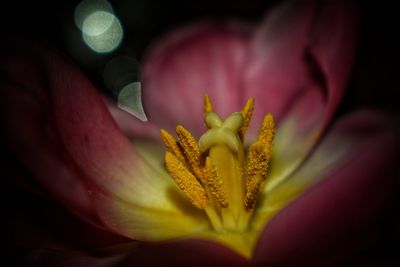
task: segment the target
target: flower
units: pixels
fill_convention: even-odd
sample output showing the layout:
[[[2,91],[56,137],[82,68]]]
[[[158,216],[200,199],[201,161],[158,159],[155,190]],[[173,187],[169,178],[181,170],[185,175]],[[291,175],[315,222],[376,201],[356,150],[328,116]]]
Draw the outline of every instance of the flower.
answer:
[[[186,262],[196,257],[216,257],[216,261],[243,263],[250,259],[256,262],[278,262],[288,256],[294,260],[321,247],[324,253],[340,230],[346,233],[374,216],[379,209],[376,199],[383,202],[393,180],[389,175],[381,179],[382,171],[391,166],[395,149],[392,145],[394,138],[383,116],[369,111],[360,111],[344,116],[335,122],[331,121],[345,89],[351,69],[355,45],[356,24],[353,10],[342,3],[322,5],[319,9],[314,5],[297,5],[290,1],[268,15],[266,20],[254,29],[248,25],[202,23],[178,31],[159,42],[146,59],[143,70],[144,102],[150,122],[144,123],[130,119],[112,106],[108,109],[92,85],[72,63],[50,47],[38,45],[20,52],[19,56],[5,55],[3,60],[2,109],[7,127],[6,139],[17,157],[51,195],[87,222],[131,239],[143,241],[176,241],[163,245],[166,251],[187,249],[195,252],[174,260]],[[230,155],[230,150],[215,153],[209,149],[218,137],[207,135],[222,125],[229,130],[221,142],[232,144],[228,149],[240,151],[234,147],[247,146],[257,138],[256,126],[262,125],[261,135],[272,135],[274,128],[271,116],[266,113],[271,113],[277,124],[272,153],[266,153],[261,165],[270,164],[264,186],[257,185],[257,204],[248,208],[253,212],[244,227],[235,226],[238,216],[233,216],[234,224],[224,223],[223,206],[238,207],[229,196],[213,198],[219,206],[206,212],[207,194],[229,194],[229,180],[223,179],[209,185],[222,188],[194,194],[190,190],[208,190],[206,184],[187,185],[201,179],[188,156],[179,162],[179,154],[166,153],[166,168],[163,163],[165,150],[160,142],[159,131],[162,127],[171,134],[176,125],[184,125],[197,139],[202,135],[201,156],[213,160],[196,161],[210,173],[221,170],[216,161]],[[154,252],[145,245],[133,252],[132,261],[153,260]],[[211,130],[203,135],[202,104],[204,94],[209,94],[213,104],[206,98],[206,123]],[[253,113],[253,118],[244,143],[239,135],[247,115]],[[270,138],[261,138],[262,149],[247,156],[250,161],[272,144]],[[177,130],[182,148],[189,135],[181,126]],[[250,100],[241,113],[228,114],[237,111],[252,96],[255,102],[254,111]],[[371,200],[371,185],[374,189],[375,200]],[[352,210],[357,210],[357,218],[351,218]],[[191,181],[184,180],[191,174],[195,176]],[[225,141],[233,132],[233,141]],[[221,217],[221,225],[212,216]],[[164,131],[164,140],[171,140]],[[190,163],[184,170],[185,159]],[[131,139],[121,133],[124,129]],[[222,122],[217,113],[227,120]],[[250,185],[243,188],[249,192]]]

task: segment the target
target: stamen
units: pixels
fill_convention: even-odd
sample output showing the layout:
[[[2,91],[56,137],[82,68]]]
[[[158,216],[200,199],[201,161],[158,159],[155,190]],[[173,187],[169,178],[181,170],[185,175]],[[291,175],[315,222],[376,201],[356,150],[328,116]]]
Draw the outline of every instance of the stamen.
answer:
[[[269,112],[264,118],[263,122],[259,131],[259,133],[257,141],[259,141],[268,146],[268,148],[272,148],[273,139],[275,131],[275,124],[272,116]]]
[[[242,108],[241,113],[243,117],[243,125],[240,129],[239,131],[239,135],[242,140],[244,139],[244,136],[250,124],[251,119],[253,114],[254,106],[254,98],[249,98],[244,107]]]
[[[249,147],[248,161],[247,180],[246,185],[245,208],[249,210],[253,209],[257,195],[261,190],[264,184],[266,177],[268,168],[268,164],[270,160],[272,153],[272,149],[273,139],[275,131],[275,126],[274,121],[272,116],[269,112],[264,118],[263,122],[260,129],[257,141]]]
[[[192,204],[196,207],[200,209],[205,209],[207,206],[209,201],[206,192],[194,175],[189,171],[179,159],[170,152],[166,152],[165,157],[166,168],[179,187],[184,193],[188,198]]]
[[[175,140],[173,136],[166,131],[167,130],[162,129],[161,132],[161,138],[168,151],[175,155],[180,161],[186,164],[187,164],[186,159],[180,147],[179,148],[179,143]]]
[[[229,204],[226,199],[226,195],[223,189],[223,183],[218,177],[216,169],[214,164],[211,159],[211,158],[207,157],[206,160],[204,172],[205,175],[208,179],[208,188],[218,203],[222,208],[227,208]]]
[[[213,105],[211,101],[211,100],[208,95],[205,95],[204,98],[204,113],[213,112]]]
[[[194,173],[203,185],[207,184],[207,180],[204,176],[202,171],[201,160],[201,152],[198,144],[196,140],[190,132],[181,125],[176,126],[176,132],[179,138],[180,143],[182,147],[187,160]]]
[[[256,199],[258,193],[262,188],[264,181],[266,177],[268,165],[268,158],[264,148],[264,145],[260,142],[256,142],[249,148],[248,163],[247,178],[246,187],[245,206],[246,210],[250,210],[254,207]]]

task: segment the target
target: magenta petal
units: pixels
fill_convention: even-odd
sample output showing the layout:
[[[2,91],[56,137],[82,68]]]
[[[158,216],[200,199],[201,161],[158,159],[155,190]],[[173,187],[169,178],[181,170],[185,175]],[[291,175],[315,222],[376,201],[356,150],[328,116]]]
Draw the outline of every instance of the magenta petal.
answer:
[[[279,214],[268,224],[263,233],[256,248],[254,260],[258,262],[295,264],[306,264],[320,260],[327,260],[347,250],[358,237],[368,235],[368,226],[374,223],[375,218],[383,213],[384,208],[394,195],[395,173],[394,166],[398,150],[396,136],[383,119],[379,116],[370,112],[360,112],[344,118],[337,123],[322,142],[321,147],[329,148],[335,155],[335,148],[340,150],[345,141],[350,140],[356,145],[326,176],[322,177],[323,181],[304,194]],[[312,155],[309,162],[313,163]]]
[[[134,168],[138,162],[138,158],[133,149],[130,141],[124,136],[115,123],[101,97],[93,86],[76,66],[52,48],[40,44],[36,44],[31,47],[23,47],[15,53],[10,53],[9,57],[3,56],[3,86],[2,91],[4,103],[2,109],[7,125],[7,137],[10,141],[11,148],[39,181],[50,193],[83,217],[93,216],[94,209],[88,195],[90,191],[87,186],[95,185],[108,193],[115,193],[126,187],[126,183],[133,181]]]
[[[202,119],[203,103],[203,94],[208,94],[214,102],[216,110],[224,117],[235,111],[239,110],[244,103],[241,96],[242,89],[240,82],[247,57],[247,46],[249,39],[249,33],[247,29],[241,26],[232,24],[207,24],[203,23],[182,29],[164,39],[155,46],[145,62],[143,72],[143,85],[144,104],[149,120],[169,130],[177,125],[181,124],[198,134],[204,130]]]
[[[257,30],[251,49],[250,58],[244,76],[244,87],[246,96],[262,100],[262,105],[255,108],[254,121],[257,126],[265,113],[270,111],[278,121],[284,116],[302,113],[299,119],[304,120],[320,120],[315,114],[323,113],[326,118],[334,111],[343,92],[351,69],[355,45],[357,17],[353,9],[340,1],[330,1],[319,6],[313,1],[302,3],[294,1],[288,1],[267,15],[266,19]],[[325,110],[326,105],[329,110]]]
[[[43,53],[50,53],[44,48],[33,48],[21,47],[17,52],[13,52],[13,48],[5,46],[3,51],[8,51],[7,55],[1,55],[1,78],[0,82],[1,106],[1,115],[4,132],[4,138],[9,150],[48,192],[80,216],[93,224],[99,223],[94,217],[92,204],[87,195],[87,191],[83,181],[83,176],[66,151],[63,143],[54,124],[51,112],[52,107],[45,90],[47,86],[45,79]],[[59,56],[54,54],[54,60],[60,60]]]

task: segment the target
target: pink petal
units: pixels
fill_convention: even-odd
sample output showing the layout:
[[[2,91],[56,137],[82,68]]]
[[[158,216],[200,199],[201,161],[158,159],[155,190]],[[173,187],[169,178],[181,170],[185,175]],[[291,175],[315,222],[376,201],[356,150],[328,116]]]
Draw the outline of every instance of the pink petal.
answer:
[[[279,121],[283,116],[294,115],[304,124],[320,118],[314,114],[324,113],[325,122],[336,108],[345,88],[352,66],[357,28],[357,15],[348,2],[342,1],[323,3],[319,6],[313,1],[301,4],[294,1],[287,1],[283,4],[268,14],[266,19],[257,30],[251,46],[250,58],[244,74],[244,90],[246,98],[252,96],[262,101],[262,105],[255,108],[254,123],[258,126],[266,112],[271,112]]]
[[[171,130],[177,125],[181,124],[198,134],[204,131],[203,120],[203,95],[208,94],[214,103],[215,109],[224,117],[235,111],[239,111],[244,102],[241,96],[241,79],[244,69],[247,56],[247,48],[250,36],[248,29],[242,26],[231,24],[210,24],[202,23],[179,30],[163,39],[154,47],[144,64],[143,73],[143,85],[144,104],[149,120],[162,127]]]
[[[66,152],[63,144],[59,137],[50,113],[51,105],[45,91],[46,86],[43,79],[44,73],[42,69],[45,63],[39,54],[44,53],[44,48],[22,49],[15,53],[10,53],[13,48],[5,46],[3,51],[8,51],[7,55],[2,55],[0,63],[2,76],[0,93],[2,102],[1,107],[2,122],[4,129],[4,137],[9,149],[46,190],[54,197],[68,206],[73,212],[77,213],[86,220],[94,224],[99,223],[94,217],[92,205],[87,195],[85,186],[82,179],[82,174]],[[15,179],[14,175],[10,178]]]
[[[368,227],[373,225],[375,219],[383,214],[385,206],[394,197],[395,173],[394,165],[398,151],[396,136],[387,120],[371,112],[359,112],[342,119],[334,126],[313,155],[324,151],[333,155],[344,146],[352,144],[352,150],[321,177],[323,181],[304,194],[274,218],[266,227],[257,246],[254,259],[256,262],[307,265],[318,260],[330,261],[334,257],[349,250],[357,239],[369,233]],[[303,168],[318,164],[318,158],[311,156]]]

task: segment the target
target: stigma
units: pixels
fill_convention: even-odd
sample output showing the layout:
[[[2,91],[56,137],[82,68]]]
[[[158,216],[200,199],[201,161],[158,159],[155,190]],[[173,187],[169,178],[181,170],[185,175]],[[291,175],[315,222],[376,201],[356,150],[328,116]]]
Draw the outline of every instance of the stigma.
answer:
[[[264,118],[257,139],[247,148],[244,144],[245,133],[249,127],[254,107],[254,99],[250,98],[240,112],[234,112],[223,120],[214,110],[213,105],[207,94],[204,98],[204,122],[208,129],[198,140],[185,128],[181,124],[176,127],[177,140],[165,130],[161,130],[161,137],[167,149],[165,156],[165,166],[170,175],[183,193],[195,208],[203,210],[209,219],[211,228],[217,232],[243,232],[247,230],[254,210],[256,206],[257,197],[261,191],[268,173],[268,167],[272,154],[272,149],[275,127],[272,115],[268,113]]]

